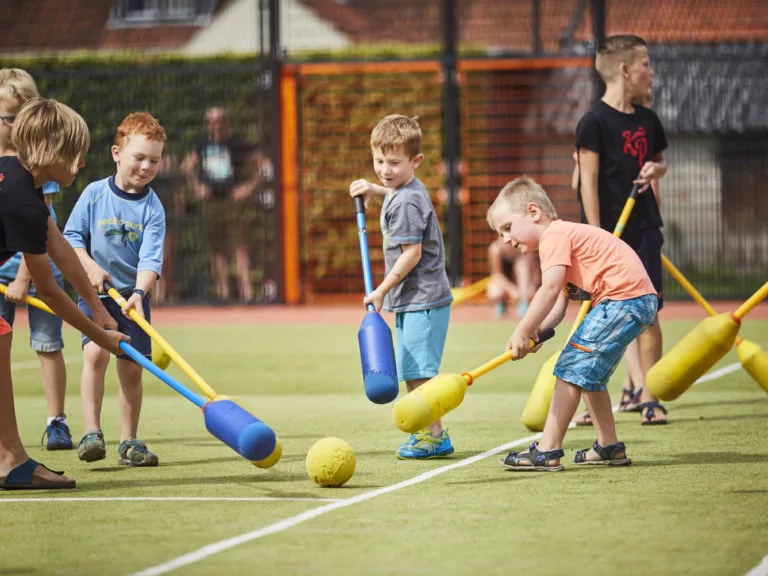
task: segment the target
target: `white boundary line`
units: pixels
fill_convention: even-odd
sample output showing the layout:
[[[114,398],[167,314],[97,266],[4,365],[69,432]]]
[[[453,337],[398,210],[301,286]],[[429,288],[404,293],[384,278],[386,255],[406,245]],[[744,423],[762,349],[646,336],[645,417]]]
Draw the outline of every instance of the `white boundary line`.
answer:
[[[63,497],[57,498],[53,497],[41,498],[7,498],[0,498],[0,504],[28,502],[78,502],[145,501],[181,501],[204,502],[246,502],[269,501],[288,501],[311,502],[337,502],[343,499],[325,498],[278,497],[70,497]]]
[[[540,437],[540,433],[510,442],[455,463],[437,468],[396,484],[369,491],[350,498],[321,506],[251,532],[217,542],[153,567],[134,573],[133,576],[156,576],[192,564],[218,553],[256,539],[285,530],[329,512],[355,504],[404,488],[417,484],[454,469],[469,465],[496,454],[510,449],[518,445],[528,443]]]
[[[158,565],[133,573],[132,576],[157,576],[195,563],[213,555],[265,536],[280,532],[329,512],[372,499],[425,481],[442,474],[474,463],[522,444],[526,444],[540,438],[541,434],[537,433],[502,445],[457,462],[437,468],[396,484],[363,493],[353,497],[323,505],[277,522],[262,528],[211,544]],[[697,380],[694,385],[721,377],[738,369],[741,365],[735,362]],[[746,576],[758,576],[759,572],[755,574],[750,573]]]
[[[766,576],[768,573],[768,555],[766,555],[759,564],[750,570],[745,576]]]

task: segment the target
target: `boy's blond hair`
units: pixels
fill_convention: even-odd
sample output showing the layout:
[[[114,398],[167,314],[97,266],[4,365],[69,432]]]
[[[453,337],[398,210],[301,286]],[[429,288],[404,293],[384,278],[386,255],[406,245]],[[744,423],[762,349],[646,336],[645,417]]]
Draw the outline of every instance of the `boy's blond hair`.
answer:
[[[20,111],[14,123],[11,135],[12,144],[16,149],[20,161],[29,170],[49,166],[59,161],[70,163],[76,169],[79,162],[86,154],[90,144],[90,137],[87,124],[80,115],[69,107],[53,99],[38,98],[27,101]]]
[[[0,70],[0,100],[15,100],[20,105],[35,97],[39,97],[39,93],[35,82],[31,75],[23,69],[15,68],[4,68]]]
[[[391,114],[380,120],[372,132],[370,144],[372,149],[386,153],[397,150],[403,150],[411,160],[421,153],[422,132],[415,118],[411,118],[398,114]]]
[[[603,81],[607,84],[616,77],[618,67],[623,61],[631,65],[634,61],[637,47],[648,47],[644,39],[635,35],[615,35],[608,38],[602,43],[597,52],[595,66]]]
[[[544,189],[532,179],[525,175],[510,182],[505,185],[489,208],[487,214],[487,221],[493,230],[493,212],[503,204],[506,204],[509,209],[518,214],[523,215],[527,214],[527,208],[530,203],[538,205],[543,212],[552,219],[557,219],[558,215],[552,203]]]
[[[165,144],[167,140],[166,132],[158,120],[148,113],[144,112],[135,112],[127,116],[122,122],[118,128],[114,140],[114,144],[122,149],[127,143],[130,136],[137,135],[143,135],[148,140],[158,141]]]

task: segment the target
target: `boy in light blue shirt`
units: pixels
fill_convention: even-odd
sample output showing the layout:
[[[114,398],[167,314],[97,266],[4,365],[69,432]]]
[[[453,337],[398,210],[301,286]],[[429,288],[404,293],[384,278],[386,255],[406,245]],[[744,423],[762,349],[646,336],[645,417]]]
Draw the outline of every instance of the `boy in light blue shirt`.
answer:
[[[362,180],[356,180],[350,186],[350,195],[384,196],[380,223],[383,236],[386,276],[380,285],[364,299],[364,304],[372,303],[378,311],[382,309],[396,313],[396,356],[399,379],[405,381],[409,392],[438,374],[446,339],[453,297],[445,268],[445,253],[442,236],[435,211],[425,186],[414,174],[424,158],[421,152],[422,131],[415,119],[393,114],[382,119],[373,130],[371,140],[374,169],[384,187]],[[398,459],[420,459],[445,457],[455,452],[450,439],[439,419],[412,436],[396,450]]]
[[[88,185],[73,209],[63,234],[75,250],[94,288],[101,293],[105,293],[104,284],[107,280],[128,300],[125,313],[109,296],[102,296],[102,303],[118,323],[118,329],[131,337],[131,344],[147,358],[151,358],[151,338],[128,317],[128,311],[134,309],[150,322],[150,291],[161,272],[165,231],[165,213],[157,195],[149,185],[158,172],[166,138],[164,128],[148,113],[135,113],[128,116],[118,128],[112,153],[117,168],[116,175]],[[106,371],[110,355],[83,335],[83,367],[81,389],[85,433],[78,444],[79,459],[89,462],[105,459],[106,448],[100,422]],[[117,359],[117,370],[120,382],[119,403],[122,420],[118,464],[134,466],[156,466],[160,461],[137,436],[142,400],[142,368],[125,354]],[[78,304],[87,316],[92,313],[82,298]]]

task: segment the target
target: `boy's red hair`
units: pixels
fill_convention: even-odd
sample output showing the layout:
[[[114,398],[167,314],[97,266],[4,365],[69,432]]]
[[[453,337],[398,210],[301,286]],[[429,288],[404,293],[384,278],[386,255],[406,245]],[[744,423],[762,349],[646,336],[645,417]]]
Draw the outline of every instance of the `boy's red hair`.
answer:
[[[145,112],[136,112],[127,116],[118,127],[113,144],[121,148],[127,143],[129,137],[135,135],[143,135],[149,140],[153,140],[166,143],[167,137],[164,129],[157,119],[150,114]]]

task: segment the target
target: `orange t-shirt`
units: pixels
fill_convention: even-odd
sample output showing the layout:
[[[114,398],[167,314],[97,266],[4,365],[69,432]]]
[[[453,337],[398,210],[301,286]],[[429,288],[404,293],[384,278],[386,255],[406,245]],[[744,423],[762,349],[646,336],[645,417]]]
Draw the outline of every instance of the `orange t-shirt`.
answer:
[[[539,253],[542,271],[554,266],[562,265],[566,266],[565,284],[570,283],[590,293],[593,307],[604,299],[614,300],[626,300],[656,292],[646,271],[639,257],[630,246],[608,232],[598,227],[559,220],[555,220],[549,225],[540,238]]]

